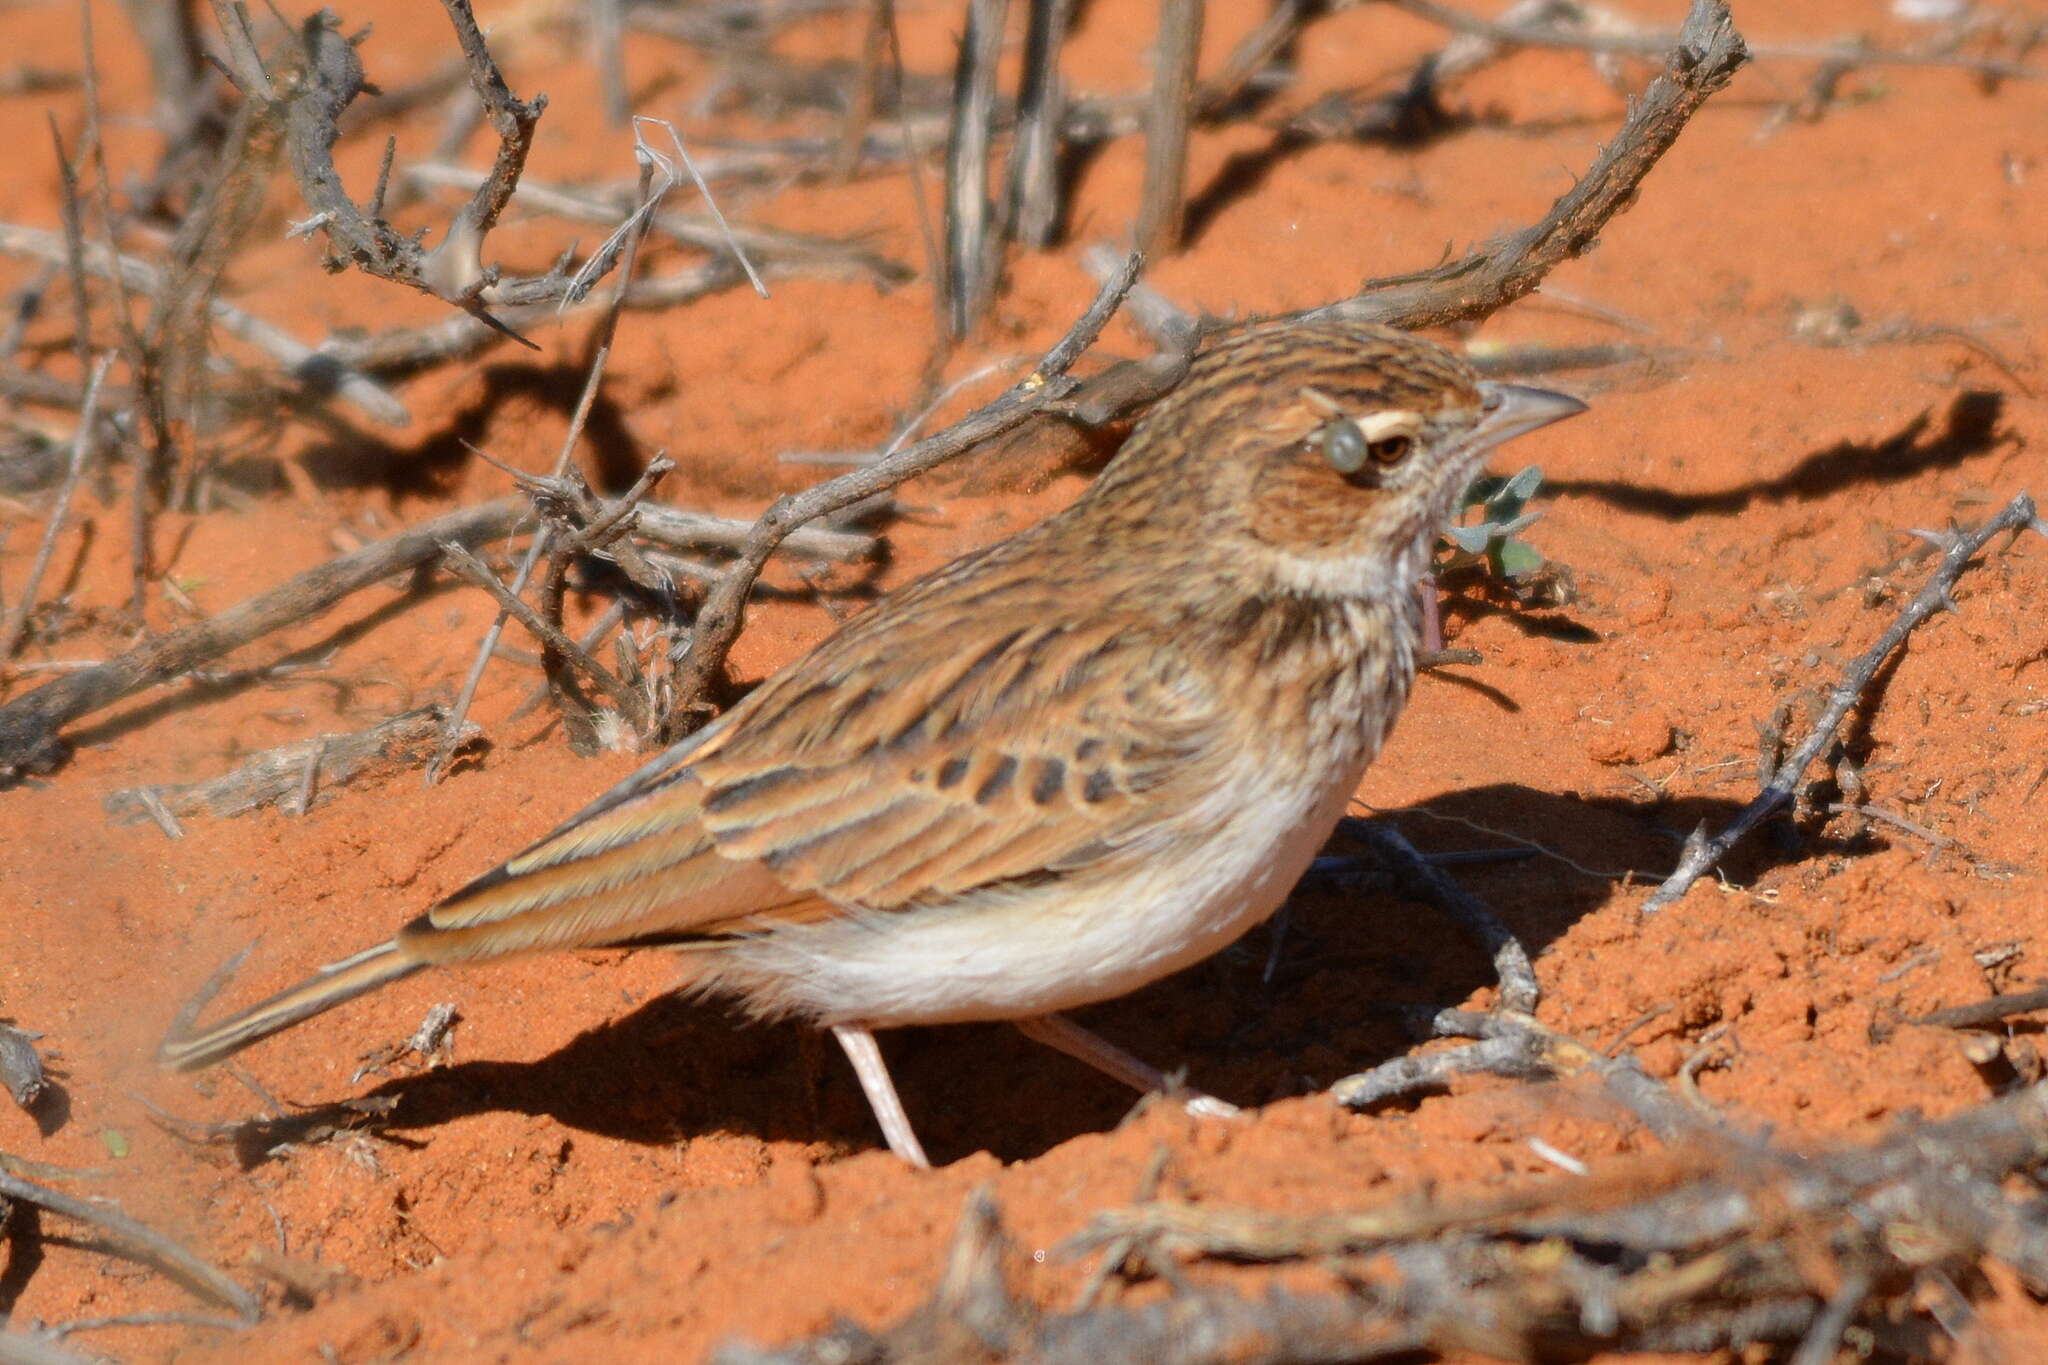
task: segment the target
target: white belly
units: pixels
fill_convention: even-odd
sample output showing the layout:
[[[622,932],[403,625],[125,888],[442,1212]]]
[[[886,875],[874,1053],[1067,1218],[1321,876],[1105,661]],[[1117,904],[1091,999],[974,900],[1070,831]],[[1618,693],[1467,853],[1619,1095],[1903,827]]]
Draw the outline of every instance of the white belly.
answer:
[[[738,991],[767,1012],[803,1014],[823,1023],[858,1023],[874,1027],[1029,1017],[1123,995],[1216,952],[1268,917],[1284,901],[1347,806],[1365,766],[1347,763],[1317,788],[1305,790],[1248,759],[1236,781],[1223,782],[1191,825],[1216,831],[1203,842],[1133,860],[1132,870],[1079,896],[1072,880],[981,899],[952,908],[852,917],[784,930],[725,949],[716,984]]]

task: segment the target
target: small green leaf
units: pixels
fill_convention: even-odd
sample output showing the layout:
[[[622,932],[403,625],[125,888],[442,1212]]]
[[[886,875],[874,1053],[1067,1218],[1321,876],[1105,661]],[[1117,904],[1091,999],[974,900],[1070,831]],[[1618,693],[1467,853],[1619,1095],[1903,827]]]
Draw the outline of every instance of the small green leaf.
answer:
[[[1542,554],[1529,544],[1520,540],[1508,539],[1499,546],[1497,553],[1500,573],[1509,578],[1518,578],[1533,572],[1540,568],[1545,562]]]
[[[1510,494],[1524,502],[1531,499],[1542,483],[1543,477],[1540,467],[1532,465],[1521,470],[1506,482],[1503,492]]]
[[[1497,476],[1489,475],[1481,475],[1473,480],[1468,486],[1461,500],[1461,506],[1469,508],[1482,505],[1499,493],[1506,482]]]
[[[111,1156],[118,1159],[127,1157],[131,1150],[129,1140],[120,1130],[110,1127],[100,1130],[101,1140]]]
[[[1483,552],[1492,538],[1492,530],[1488,525],[1477,526],[1450,526],[1445,529],[1445,534],[1458,548],[1470,553],[1477,554]]]

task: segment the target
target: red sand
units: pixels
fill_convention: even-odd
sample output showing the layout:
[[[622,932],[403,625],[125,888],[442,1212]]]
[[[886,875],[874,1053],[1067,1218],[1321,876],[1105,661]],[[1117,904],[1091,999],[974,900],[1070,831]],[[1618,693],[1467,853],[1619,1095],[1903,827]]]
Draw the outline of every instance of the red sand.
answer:
[[[45,1035],[69,1108],[54,1133],[0,1104],[0,1151],[106,1173],[86,1184],[236,1270],[260,1246],[362,1282],[241,1336],[154,1326],[77,1339],[128,1360],[690,1361],[732,1335],[779,1342],[846,1317],[886,1324],[924,1296],[967,1191],[991,1182],[1019,1246],[1043,1251],[1131,1192],[1156,1147],[1171,1151],[1169,1188],[1196,1198],[1303,1211],[1537,1177],[1534,1135],[1593,1165],[1649,1141],[1597,1103],[1488,1080],[1370,1117],[1339,1113],[1320,1089],[1409,1047],[1393,1006],[1490,1000],[1485,960],[1436,915],[1392,900],[1303,896],[1278,982],[1262,986],[1268,935],[1086,1018],[1109,1037],[1257,1111],[1241,1125],[1199,1125],[1158,1106],[1125,1123],[1132,1097],[1001,1027],[906,1032],[884,1042],[939,1171],[910,1172],[886,1154],[837,1051],[799,1029],[747,1027],[663,995],[676,969],[659,954],[581,954],[411,980],[249,1053],[248,1072],[289,1103],[400,1096],[389,1137],[346,1136],[241,1162],[160,1130],[140,1101],[203,1121],[247,1117],[260,1102],[227,1076],[162,1077],[148,1055],[179,1001],[229,952],[261,934],[239,999],[379,937],[629,771],[634,756],[576,759],[555,730],[505,719],[535,679],[512,663],[493,667],[475,711],[494,747],[430,792],[413,776],[345,790],[307,815],[190,821],[183,842],[102,817],[106,790],[218,774],[242,752],[362,724],[455,687],[491,609],[478,592],[450,587],[392,613],[385,588],[235,657],[244,666],[331,640],[330,669],[222,696],[148,695],[76,728],[77,758],[46,781],[0,797],[0,1012]],[[1576,602],[1526,615],[1450,606],[1449,633],[1484,665],[1426,681],[1360,795],[1429,849],[1541,843],[1538,861],[1463,873],[1536,952],[1547,1022],[1670,1074],[1712,1034],[1725,1061],[1699,1075],[1705,1098],[1791,1139],[1868,1138],[1905,1113],[1952,1114],[1988,1093],[1948,1033],[1873,1025],[2035,981],[2047,960],[2048,543],[2030,537],[1964,578],[1959,611],[1916,634],[1858,744],[1870,801],[1960,843],[1967,856],[1880,826],[1773,855],[1765,839],[1660,916],[1638,909],[1696,822],[1722,820],[1754,791],[1757,726],[1781,699],[1830,684],[1924,578],[1924,563],[1867,586],[1912,544],[1900,531],[1982,518],[2027,483],[2047,495],[2039,319],[2048,315],[2047,86],[2017,81],[1989,94],[1953,70],[1861,71],[1819,121],[1771,122],[1806,70],[1767,62],[1708,107],[1596,250],[1481,333],[1486,340],[1643,341],[1666,358],[1584,378],[1593,414],[1515,447],[1550,479],[1531,541],[1574,575]],[[1323,144],[1274,163],[1151,278],[1186,307],[1268,311],[1320,301],[1537,217],[1616,127],[1623,99],[1578,58],[1532,52],[1475,77],[1453,100],[1487,120],[1416,150]],[[678,460],[668,499],[743,516],[817,474],[776,454],[874,443],[913,402],[931,336],[928,289],[798,279],[624,322],[607,392],[630,438]],[[581,325],[406,386],[413,427],[361,437],[393,477],[157,524],[158,559],[203,612],[216,612],[332,554],[336,526],[367,536],[503,490],[505,476],[460,452],[451,430],[529,469],[551,460],[574,386],[510,383],[523,368],[581,374]],[[305,335],[436,317],[429,301],[355,275],[328,276],[278,230],[297,206],[282,192],[231,276],[238,302]],[[529,174],[546,182],[631,174],[627,144],[595,118],[594,77],[572,39],[544,25],[519,41],[510,80],[552,97]],[[890,584],[1070,500],[1082,476],[1061,473],[1027,498],[946,476],[905,490],[919,514],[891,530]],[[190,1307],[183,1290],[99,1253],[58,1246],[0,1280],[20,1321]],[[883,176],[727,201],[738,217],[804,231],[865,231],[900,260],[922,258],[904,179]],[[103,658],[124,647],[124,506],[89,497],[60,547],[84,622],[46,657]],[[1435,40],[1421,22],[1365,5],[1317,24],[1284,110],[1396,70]],[[949,371],[1043,348],[1092,293],[1071,249],[1019,257],[984,334]],[[76,97],[0,97],[0,137],[22,150],[0,188],[0,220],[56,225],[46,108],[76,137]],[[395,87],[453,53],[438,7],[350,1],[373,77]],[[1068,68],[1078,89],[1134,89],[1151,7],[1106,0],[1086,8]],[[116,7],[95,5],[115,167],[152,165],[142,69]],[[685,116],[710,69],[682,48],[636,40],[629,68],[647,107],[700,136],[762,129],[742,115]],[[1090,164],[1074,205],[1077,243],[1125,231],[1141,150],[1125,139]],[[1820,38],[1860,29],[1897,44],[1874,2],[1743,6],[1752,39]],[[765,675],[832,627],[817,606],[757,606],[733,658],[742,679]],[[360,1055],[405,1034],[440,1000],[461,1005],[451,1064],[350,1079]],[[1794,334],[1800,311],[1842,299],[1881,327],[1971,328],[1885,344],[1813,345]],[[0,12],[8,51],[62,67],[77,54],[73,9],[49,3]],[[1984,1308],[2019,1360],[2048,1338],[2048,1317],[2014,1288]],[[1191,179],[1198,192],[1269,133],[1245,125],[1198,134]],[[803,24],[778,49],[816,59],[858,52],[856,17]],[[912,67],[946,69],[952,7],[905,16]],[[1,503],[0,583],[20,585],[40,517]],[[1087,1267],[1020,1256],[1017,1282],[1036,1301],[1066,1303]],[[513,265],[539,266],[572,229],[538,219],[491,239]],[[1211,61],[1260,11],[1236,3],[1211,20]],[[310,460],[316,434],[292,428],[267,457]],[[378,139],[355,139],[343,171],[366,185]],[[401,164],[436,136],[423,117],[400,126]],[[1646,327],[1621,333],[1565,300],[1590,300]],[[188,619],[153,593],[152,628]]]

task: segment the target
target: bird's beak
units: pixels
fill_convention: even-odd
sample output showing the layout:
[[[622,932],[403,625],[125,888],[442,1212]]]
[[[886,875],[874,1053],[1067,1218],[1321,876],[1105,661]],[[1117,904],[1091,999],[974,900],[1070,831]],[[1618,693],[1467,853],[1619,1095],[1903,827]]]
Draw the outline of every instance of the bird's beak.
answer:
[[[1482,415],[1474,430],[1470,448],[1476,450],[1490,449],[1531,431],[1586,411],[1587,404],[1561,392],[1526,386],[1483,382],[1479,386],[1483,404]]]

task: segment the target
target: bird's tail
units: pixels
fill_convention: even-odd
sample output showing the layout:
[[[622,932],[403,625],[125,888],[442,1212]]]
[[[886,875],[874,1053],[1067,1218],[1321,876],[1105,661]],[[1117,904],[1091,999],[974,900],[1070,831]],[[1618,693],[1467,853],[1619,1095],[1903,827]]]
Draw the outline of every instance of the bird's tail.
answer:
[[[172,1070],[187,1071],[207,1067],[263,1039],[428,965],[401,953],[395,939],[326,966],[306,980],[208,1028],[193,1033],[174,1033],[159,1046],[158,1063]]]

